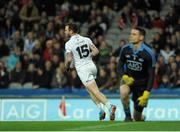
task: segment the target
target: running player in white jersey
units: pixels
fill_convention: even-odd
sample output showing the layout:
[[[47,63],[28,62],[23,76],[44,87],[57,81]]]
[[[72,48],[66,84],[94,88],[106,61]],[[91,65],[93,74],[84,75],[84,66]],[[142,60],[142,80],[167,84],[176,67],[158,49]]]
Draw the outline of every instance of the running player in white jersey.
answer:
[[[99,51],[89,38],[85,37],[82,36],[78,34],[78,28],[76,24],[70,24],[72,23],[65,25],[65,33],[70,39],[66,42],[65,46],[66,54],[65,64],[67,69],[69,69],[71,66],[72,62],[73,62],[78,75],[84,85],[89,93],[92,99],[100,110],[100,115],[99,119],[104,121],[106,113],[104,111],[105,106],[109,111],[110,113],[110,120],[114,121],[115,117],[116,105],[111,105],[109,101],[107,99],[99,90],[95,80],[97,72],[97,69],[93,61],[92,60],[92,56],[98,55]]]

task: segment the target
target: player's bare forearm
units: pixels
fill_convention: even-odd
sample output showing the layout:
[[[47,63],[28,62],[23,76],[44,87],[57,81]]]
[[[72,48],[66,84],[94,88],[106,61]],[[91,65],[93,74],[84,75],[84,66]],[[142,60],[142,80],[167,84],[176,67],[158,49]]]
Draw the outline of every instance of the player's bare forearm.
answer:
[[[70,69],[70,65],[73,58],[72,57],[72,53],[66,53],[65,65],[66,69]]]
[[[69,61],[65,61],[65,65],[66,69],[69,68],[70,68],[70,66],[71,62]]]
[[[92,52],[90,53],[94,56],[95,56],[99,54],[99,50],[97,49],[95,45],[90,45],[90,48]]]

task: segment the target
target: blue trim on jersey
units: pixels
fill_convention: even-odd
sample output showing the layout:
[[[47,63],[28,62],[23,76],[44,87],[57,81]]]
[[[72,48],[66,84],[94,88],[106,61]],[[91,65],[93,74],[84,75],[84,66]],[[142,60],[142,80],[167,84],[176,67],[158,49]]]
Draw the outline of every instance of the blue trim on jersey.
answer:
[[[137,53],[144,50],[145,49],[150,55],[152,59],[152,67],[154,67],[156,62],[155,55],[153,51],[151,50],[153,49],[151,49],[146,45],[143,43],[141,43],[141,47],[134,52],[134,45],[130,43],[131,44],[126,45],[128,46],[132,49],[134,54],[138,54]]]
[[[155,67],[156,61],[155,54],[152,49],[151,49],[147,46],[144,44],[142,45],[144,45],[144,49],[149,53],[152,59],[152,67]]]
[[[126,64],[124,64],[123,69],[125,72],[127,68]]]

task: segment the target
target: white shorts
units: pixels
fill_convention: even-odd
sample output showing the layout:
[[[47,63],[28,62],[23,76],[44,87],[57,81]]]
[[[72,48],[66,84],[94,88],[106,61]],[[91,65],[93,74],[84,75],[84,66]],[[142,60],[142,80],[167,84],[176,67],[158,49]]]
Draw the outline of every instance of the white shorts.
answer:
[[[88,82],[89,82],[96,79],[97,72],[97,68],[96,68],[95,64],[91,63],[92,64],[86,65],[77,70],[77,73],[80,79],[85,86]]]

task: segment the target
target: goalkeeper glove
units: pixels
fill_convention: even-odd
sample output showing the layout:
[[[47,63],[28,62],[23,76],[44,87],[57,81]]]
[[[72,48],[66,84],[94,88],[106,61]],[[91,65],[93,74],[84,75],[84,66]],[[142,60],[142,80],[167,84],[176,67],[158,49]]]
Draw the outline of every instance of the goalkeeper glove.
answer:
[[[148,100],[150,95],[150,92],[146,90],[142,93],[144,94],[138,98],[139,103],[138,104],[139,106],[146,107],[147,105]]]
[[[127,76],[129,75],[124,75],[123,74],[122,79],[126,85],[127,84],[129,86],[133,84],[134,82],[134,78],[132,77]]]

